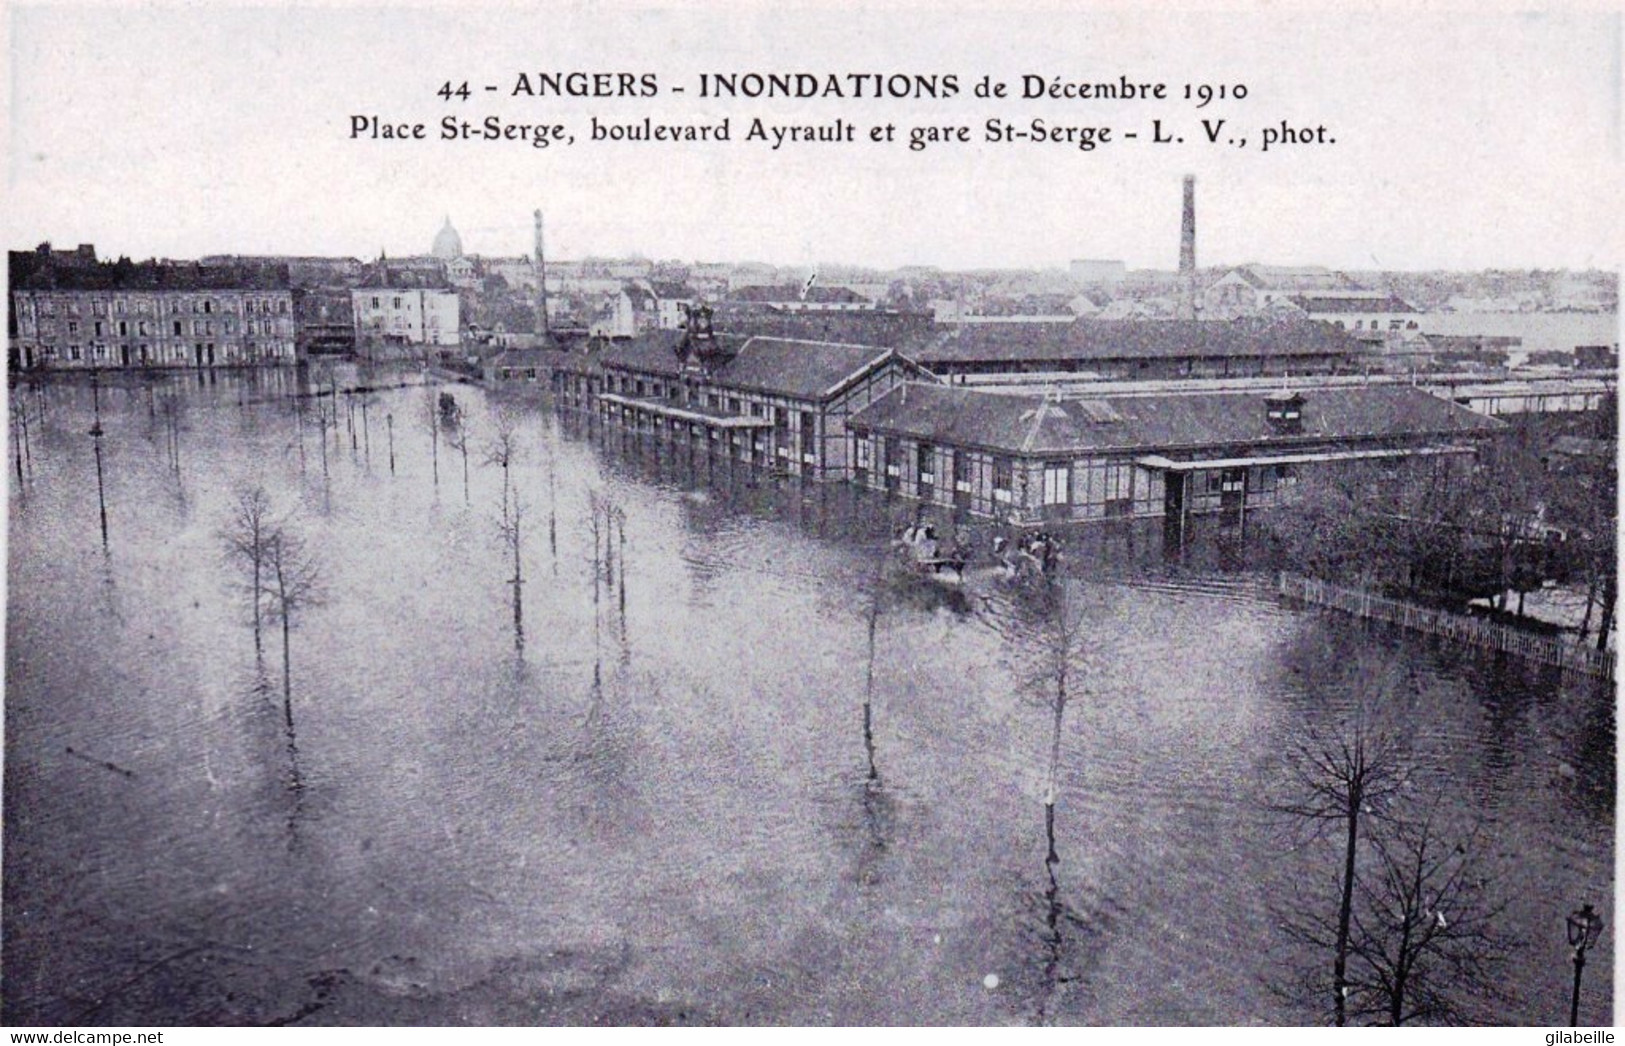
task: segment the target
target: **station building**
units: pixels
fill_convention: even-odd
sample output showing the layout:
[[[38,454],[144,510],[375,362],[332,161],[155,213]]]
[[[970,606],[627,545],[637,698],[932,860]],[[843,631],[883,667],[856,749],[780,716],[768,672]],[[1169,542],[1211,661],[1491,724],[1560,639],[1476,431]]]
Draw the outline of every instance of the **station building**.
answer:
[[[817,479],[845,479],[852,475],[854,445],[845,426],[848,418],[908,380],[931,380],[918,364],[884,347],[711,333],[707,317],[694,330],[654,331],[592,357],[574,354],[554,364],[552,376],[553,389],[560,407],[590,411],[605,422],[787,474]]]
[[[909,381],[847,419],[854,481],[867,487],[1019,525],[1139,517],[1178,517],[1207,512],[1245,513],[1289,500],[1294,486],[1305,472],[1357,461],[1387,461],[1473,455],[1480,443],[1503,429],[1502,423],[1422,390],[1405,386],[1344,387],[1276,392],[1198,392],[1101,396],[1030,395]]]

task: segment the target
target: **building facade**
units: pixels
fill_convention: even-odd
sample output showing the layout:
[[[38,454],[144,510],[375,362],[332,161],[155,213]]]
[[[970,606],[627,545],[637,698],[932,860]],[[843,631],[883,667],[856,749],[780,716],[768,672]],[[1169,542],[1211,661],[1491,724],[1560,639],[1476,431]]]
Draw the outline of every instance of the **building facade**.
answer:
[[[459,298],[454,292],[434,289],[377,287],[356,289],[352,293],[352,309],[358,348],[370,346],[455,346],[460,343]]]
[[[1194,393],[1067,398],[1027,396],[950,386],[908,383],[848,419],[855,482],[968,514],[1022,525],[1219,512],[1244,513],[1287,501],[1301,473],[1355,461],[1387,461],[1472,455],[1480,442],[1501,430],[1502,424],[1418,389],[1402,386],[1319,389],[1281,393]]]
[[[12,299],[17,328],[12,361],[20,369],[74,370],[292,365],[299,360],[293,294],[287,287],[256,287],[210,286],[211,280],[178,280],[196,286],[79,288],[73,286],[15,290]]]

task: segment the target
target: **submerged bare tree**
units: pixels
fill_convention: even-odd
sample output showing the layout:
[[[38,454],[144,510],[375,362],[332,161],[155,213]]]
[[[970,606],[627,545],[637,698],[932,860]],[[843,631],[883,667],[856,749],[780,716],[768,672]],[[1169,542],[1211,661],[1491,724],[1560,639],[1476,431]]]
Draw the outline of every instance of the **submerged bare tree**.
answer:
[[[548,516],[548,529],[549,547],[553,571],[557,575],[557,507],[556,484],[556,446],[551,441],[547,446],[546,458],[549,507]]]
[[[1023,690],[1049,713],[1050,733],[1044,795],[1046,852],[1045,929],[1043,936],[1046,949],[1043,990],[1038,1005],[1038,1022],[1043,1024],[1052,995],[1064,979],[1060,971],[1064,944],[1062,921],[1073,917],[1061,896],[1055,814],[1061,790],[1061,765],[1066,711],[1080,690],[1083,649],[1083,615],[1076,582],[1063,579],[1044,594],[1051,603],[1045,609],[1034,656],[1022,684]]]
[[[306,611],[324,602],[321,574],[317,560],[307,549],[305,540],[292,520],[284,520],[275,526],[266,540],[267,592],[271,619],[280,625],[283,657],[283,685],[287,726],[291,736],[294,726],[291,679],[291,634],[299,617]]]
[[[511,557],[512,575],[508,582],[512,590],[513,625],[516,656],[523,659],[524,643],[522,588],[524,583],[522,565],[522,522],[525,510],[516,487],[513,483],[511,472],[518,446],[516,418],[505,412],[499,412],[496,419],[495,433],[487,449],[486,462],[502,469],[502,482],[499,531],[506,551]]]
[[[307,465],[307,458],[305,442],[305,426],[306,398],[297,392],[292,398],[292,411],[294,415],[296,424],[296,438],[299,460],[301,478],[305,476]]]
[[[872,787],[879,784],[873,728],[873,701],[877,635],[881,612],[887,565],[891,557],[891,550],[884,545],[875,554],[869,581],[870,596],[867,609],[865,689],[863,699],[863,737],[867,761],[868,779]]]
[[[1388,737],[1371,732],[1363,723],[1356,723],[1347,733],[1327,738],[1314,733],[1292,752],[1288,771],[1300,790],[1297,798],[1277,804],[1276,810],[1308,823],[1317,831],[1341,837],[1341,866],[1336,880],[1338,900],[1335,919],[1327,919],[1318,908],[1305,907],[1283,924],[1290,934],[1307,943],[1331,951],[1333,1024],[1346,1025],[1353,907],[1363,831],[1394,794],[1400,777],[1395,748]]]
[[[277,529],[269,496],[261,486],[239,492],[231,514],[220,533],[228,563],[245,575],[244,587],[251,611],[256,657],[263,653],[262,622],[265,611],[265,583],[271,541]]]
[[[425,385],[425,404],[422,416],[431,436],[431,454],[433,486],[438,491],[439,474],[438,469],[438,447],[440,440],[441,419],[437,399],[437,386],[433,384]]]
[[[184,405],[183,399],[177,390],[169,389],[156,407],[165,435],[166,458],[172,473],[179,479],[181,472],[181,446],[180,435],[183,429]]]
[[[449,412],[449,421],[446,439],[449,445],[460,453],[462,460],[465,504],[471,504],[469,489],[469,470],[468,455],[471,427],[465,410],[455,404]]]
[[[1446,838],[1436,827],[1431,809],[1414,819],[1395,819],[1373,838],[1377,866],[1360,881],[1361,906],[1357,909],[1350,948],[1355,962],[1350,979],[1350,1015],[1393,1026],[1410,1023],[1465,1024],[1477,1021],[1473,1003],[1503,997],[1503,967],[1511,945],[1496,932],[1495,923],[1506,903],[1492,897],[1489,881],[1477,873],[1471,834],[1459,841]]]
[[[1269,806],[1294,833],[1306,832],[1311,843],[1331,842],[1336,856],[1336,912],[1328,916],[1317,898],[1304,898],[1277,916],[1289,937],[1331,954],[1330,985],[1311,975],[1312,994],[1329,989],[1335,1026],[1347,1024],[1350,988],[1349,963],[1353,942],[1354,908],[1360,864],[1372,821],[1387,817],[1406,785],[1410,761],[1408,748],[1387,724],[1397,720],[1394,705],[1402,700],[1402,684],[1394,670],[1370,657],[1349,656],[1348,652],[1317,648],[1307,655],[1311,671],[1330,673],[1312,683],[1332,689],[1341,681],[1355,688],[1352,708],[1330,731],[1305,726],[1301,735],[1289,743]]]

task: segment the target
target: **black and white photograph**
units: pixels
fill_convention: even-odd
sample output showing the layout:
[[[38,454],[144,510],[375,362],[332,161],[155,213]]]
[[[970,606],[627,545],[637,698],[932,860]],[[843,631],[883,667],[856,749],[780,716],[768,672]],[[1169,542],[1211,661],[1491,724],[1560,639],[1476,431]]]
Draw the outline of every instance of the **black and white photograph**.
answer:
[[[164,1029],[443,1027],[1527,1027],[1554,1043],[1612,1042],[1616,939],[1618,409],[1623,17],[1618,5],[891,3],[191,3],[5,4],[7,402],[0,1022],[57,1044],[113,1027],[158,1044]]]

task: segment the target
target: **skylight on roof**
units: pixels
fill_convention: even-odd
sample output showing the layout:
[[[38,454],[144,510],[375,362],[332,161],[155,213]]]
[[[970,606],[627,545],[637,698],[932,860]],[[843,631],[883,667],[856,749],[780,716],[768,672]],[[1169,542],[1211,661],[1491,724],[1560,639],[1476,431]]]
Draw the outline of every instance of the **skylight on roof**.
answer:
[[[1121,421],[1122,417],[1108,401],[1093,399],[1082,399],[1073,402],[1086,421],[1094,423],[1113,423]]]

